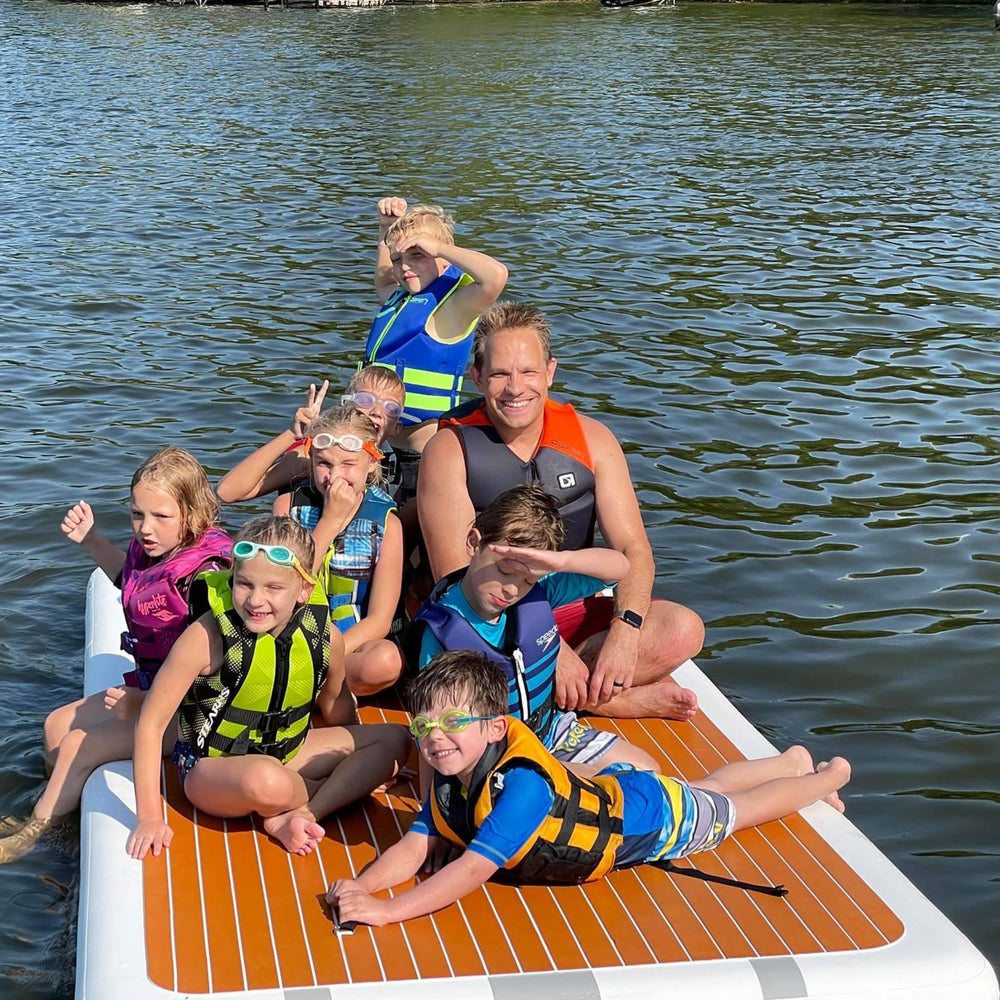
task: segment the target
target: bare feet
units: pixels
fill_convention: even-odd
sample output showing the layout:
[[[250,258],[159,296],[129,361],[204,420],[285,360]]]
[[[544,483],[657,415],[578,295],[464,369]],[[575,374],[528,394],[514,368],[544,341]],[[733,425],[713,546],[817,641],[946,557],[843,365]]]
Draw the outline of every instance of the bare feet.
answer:
[[[290,853],[304,856],[309,854],[317,847],[319,842],[325,835],[325,829],[313,819],[312,814],[304,810],[294,810],[264,819],[263,825],[266,832],[281,844]]]
[[[682,688],[673,678],[668,677],[654,683],[634,686],[614,696],[607,702],[599,706],[588,705],[585,710],[602,716],[624,718],[656,717],[677,721],[690,721],[698,712],[697,698],[693,690]]]
[[[52,823],[50,818],[44,819],[31,819],[17,832],[0,839],[0,864],[8,863],[17,859],[30,851]]]
[[[805,746],[795,745],[783,752],[781,756],[788,762],[791,776],[799,776],[814,773],[815,769],[811,754]]]
[[[831,778],[837,782],[834,790],[822,799],[839,812],[844,813],[846,808],[838,793],[839,789],[843,787],[849,781],[851,774],[851,768],[849,762],[841,757],[834,757],[828,762],[820,762],[816,768],[816,774],[830,772]]]

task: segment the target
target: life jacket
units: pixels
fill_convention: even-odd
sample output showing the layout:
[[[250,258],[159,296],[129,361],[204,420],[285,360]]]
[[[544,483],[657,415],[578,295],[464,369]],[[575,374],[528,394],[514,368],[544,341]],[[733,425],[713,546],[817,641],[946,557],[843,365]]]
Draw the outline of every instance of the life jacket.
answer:
[[[327,594],[333,623],[344,633],[367,614],[371,580],[379,557],[389,515],[396,510],[395,502],[377,486],[371,486],[366,490],[359,509],[350,523],[331,543],[324,560],[320,576]],[[310,481],[297,486],[292,494],[290,516],[306,530],[314,530],[322,513],[323,497]]]
[[[416,668],[424,630],[429,629],[445,650],[468,649],[481,652],[503,669],[508,681],[508,712],[523,722],[544,742],[548,739],[555,714],[555,675],[559,646],[559,631],[544,590],[536,584],[521,600],[506,609],[503,646],[498,648],[489,643],[461,614],[439,601],[449,587],[458,586],[468,569],[461,569],[450,574],[438,583],[406,633],[406,653],[412,667]]]
[[[202,756],[230,756],[259,752],[286,762],[297,753],[306,736],[314,702],[326,678],[330,649],[329,607],[319,582],[306,603],[298,607],[280,636],[251,633],[235,609],[229,575],[224,570],[202,574],[195,582],[195,589],[205,588],[195,599],[206,602],[222,637],[223,659],[218,673],[197,677],[180,705],[179,725],[181,741],[190,745]]]
[[[459,402],[464,374],[471,351],[475,319],[460,340],[444,344],[427,333],[426,326],[431,317],[458,288],[473,282],[473,278],[452,265],[420,292],[410,294],[400,287],[394,290],[379,309],[373,321],[366,343],[363,365],[374,364],[394,370],[405,383],[406,394],[400,422],[404,427],[436,418]]]
[[[451,429],[458,435],[465,457],[467,487],[470,500],[478,514],[502,492],[522,484],[533,483],[539,485],[555,500],[566,529],[565,548],[573,550],[592,546],[596,520],[594,466],[581,424],[572,405],[546,399],[542,434],[533,456],[526,463],[510,450],[490,422],[481,400],[472,400],[440,418],[439,426]]]
[[[467,794],[458,778],[435,773],[430,802],[434,826],[444,837],[462,849],[471,842],[493,808],[498,795],[503,789],[504,773],[514,767],[530,768],[544,778],[555,795],[549,814],[535,833],[505,865],[499,880],[518,883],[573,884],[599,879],[612,869],[622,838],[624,795],[615,778],[606,775],[588,779],[577,776],[546,751],[536,736],[523,724],[511,718],[505,739],[488,745],[471,778]]]
[[[232,539],[218,528],[210,527],[196,542],[179,550],[165,560],[152,563],[136,539],[130,542],[120,577],[123,608],[128,631],[121,636],[121,648],[135,657],[136,669],[125,675],[126,683],[146,690],[176,640],[192,620],[188,598],[191,581],[201,570],[227,568],[231,560]]]

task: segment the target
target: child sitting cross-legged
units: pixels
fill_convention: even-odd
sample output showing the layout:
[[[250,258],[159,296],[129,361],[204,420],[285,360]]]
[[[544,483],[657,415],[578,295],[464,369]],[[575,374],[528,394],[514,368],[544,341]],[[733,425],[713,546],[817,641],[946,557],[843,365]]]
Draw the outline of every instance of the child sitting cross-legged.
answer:
[[[644,769],[655,769],[655,761],[644,751],[612,733],[585,726],[573,712],[559,710],[555,703],[556,663],[561,641],[552,609],[590,595],[626,575],[629,565],[626,556],[615,549],[599,548],[561,551],[565,531],[554,499],[538,486],[522,485],[502,493],[479,514],[467,538],[470,565],[440,580],[406,635],[407,657],[421,669],[444,649],[475,649],[484,653],[504,670],[508,683],[508,713],[523,721],[561,761],[586,776],[614,762],[625,762]]]
[[[173,832],[164,820],[160,791],[160,758],[173,747],[172,760],[178,766],[185,795],[194,807],[223,818],[260,814],[265,830],[291,853],[308,854],[325,834],[317,820],[356,800],[388,781],[409,753],[405,728],[393,725],[357,725],[355,704],[344,678],[343,636],[331,626],[331,613],[321,586],[306,568],[313,563],[313,543],[309,533],[286,517],[259,517],[245,524],[233,545],[234,570],[206,573],[195,582],[192,598],[209,608],[176,641],[144,702],[135,731],[134,765],[137,823],[126,848],[138,860],[169,845]],[[313,707],[318,708],[328,728],[310,728]]]
[[[727,764],[700,780],[690,782],[618,766],[589,779],[575,775],[548,753],[527,726],[505,716],[507,684],[502,672],[481,653],[454,650],[441,655],[411,683],[408,693],[420,755],[435,771],[433,787],[416,820],[401,840],[386,850],[356,879],[337,880],[326,893],[340,920],[380,926],[424,915],[453,903],[502,872],[503,880],[518,883],[577,884],[602,877],[613,869],[678,858],[717,847],[730,833],[780,818],[821,799],[843,811],[837,791],[851,778],[849,762],[839,756],[814,768],[806,749],[796,746],[776,756]],[[372,894],[410,880],[424,867],[434,835],[463,850],[457,859],[389,900]]]

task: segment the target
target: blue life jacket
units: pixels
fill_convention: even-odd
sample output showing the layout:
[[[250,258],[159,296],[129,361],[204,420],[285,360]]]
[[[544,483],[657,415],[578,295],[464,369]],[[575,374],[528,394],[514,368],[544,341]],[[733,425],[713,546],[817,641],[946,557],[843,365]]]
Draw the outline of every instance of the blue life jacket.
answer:
[[[323,562],[320,578],[328,595],[332,622],[341,632],[345,632],[367,615],[371,581],[379,557],[389,515],[396,510],[395,502],[376,486],[369,486],[360,506],[351,522],[331,543]],[[314,529],[322,513],[323,497],[309,480],[292,491],[290,516],[309,532]]]
[[[457,289],[473,282],[473,278],[452,265],[421,292],[409,293],[400,287],[392,292],[375,316],[366,342],[364,364],[374,364],[393,369],[404,382],[406,390],[404,410],[399,422],[404,426],[411,426],[439,416],[459,403],[464,373],[468,363],[476,320],[471,323],[462,338],[452,343],[442,343],[426,333],[426,325],[430,318]]]
[[[502,649],[493,646],[458,612],[440,603],[440,598],[446,590],[460,582],[467,570],[461,569],[440,580],[406,634],[407,655],[416,666],[424,628],[429,628],[444,650],[469,649],[484,653],[503,669],[508,679],[508,701],[510,713],[526,724],[544,742],[548,739],[555,712],[555,674],[560,642],[559,630],[544,590],[536,584],[521,600],[506,609],[505,630]]]

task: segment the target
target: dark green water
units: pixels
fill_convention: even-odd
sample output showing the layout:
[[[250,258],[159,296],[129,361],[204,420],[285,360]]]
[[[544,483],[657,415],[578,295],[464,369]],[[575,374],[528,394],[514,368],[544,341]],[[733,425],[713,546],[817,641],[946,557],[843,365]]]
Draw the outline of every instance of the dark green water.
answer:
[[[856,767],[846,800],[853,820],[999,964],[998,839],[1000,732],[994,664],[1000,643],[997,467],[1000,460],[1000,223],[996,214],[1000,49],[987,7],[727,5],[605,12],[594,2],[316,12],[213,7],[100,6],[0,0],[0,334],[3,338],[0,696],[9,707],[0,737],[0,814],[28,812],[43,779],[39,732],[45,712],[79,692],[86,560],[57,531],[64,507],[86,496],[109,535],[126,540],[125,485],[139,460],[168,441],[189,447],[216,473],[280,427],[310,379],[345,380],[374,308],[370,282],[374,199],[389,192],[444,203],[460,221],[460,242],[491,250],[511,267],[510,293],[546,307],[556,332],[560,387],[590,412],[601,413],[625,442],[658,561],[657,593],[690,603],[710,625],[702,665],[777,745],[804,740],[822,757],[844,753]],[[0,996],[53,999],[73,993],[78,857],[73,825],[18,863],[0,869]]]

